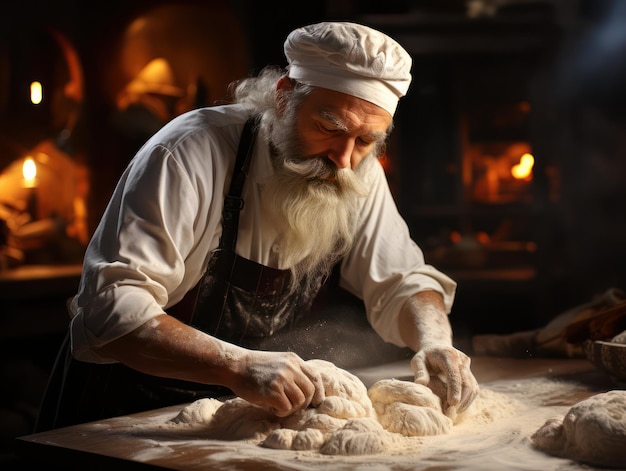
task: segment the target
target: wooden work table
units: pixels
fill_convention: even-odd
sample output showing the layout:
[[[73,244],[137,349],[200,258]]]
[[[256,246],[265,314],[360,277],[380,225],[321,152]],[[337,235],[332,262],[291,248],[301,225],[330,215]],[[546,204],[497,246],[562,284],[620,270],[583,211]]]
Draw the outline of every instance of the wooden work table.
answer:
[[[324,457],[316,453],[265,449],[257,444],[184,437],[139,435],[124,433],[130,427],[163,423],[172,418],[182,409],[183,405],[68,427],[17,438],[19,454],[38,464],[56,465],[66,469],[106,470],[133,469],[164,469],[185,470],[228,469],[236,470],[255,469],[349,469],[378,465],[377,469],[405,469],[425,470],[434,469],[461,470],[501,469],[502,459],[513,453],[506,469],[531,469],[524,464],[529,457],[534,462],[541,460],[541,469],[589,470],[594,468],[551,456],[531,448],[525,437],[541,426],[550,414],[563,414],[571,405],[596,393],[620,387],[609,376],[598,370],[588,361],[580,359],[504,359],[488,357],[477,357],[472,360],[472,368],[480,384],[486,387],[503,384],[523,389],[532,381],[551,380],[572,382],[571,394],[542,400],[535,423],[524,417],[524,425],[511,421],[510,439],[505,440],[501,445],[484,445],[503,433],[490,432],[487,425],[478,435],[485,434],[484,439],[479,436],[447,436],[428,452],[416,451],[415,460],[405,454],[401,456],[375,456]],[[368,387],[380,378],[411,379],[409,363],[404,361],[353,371]],[[474,450],[464,450],[454,443],[467,443],[476,440],[478,448]],[[427,441],[437,437],[425,437]],[[520,463],[518,468],[511,462]]]

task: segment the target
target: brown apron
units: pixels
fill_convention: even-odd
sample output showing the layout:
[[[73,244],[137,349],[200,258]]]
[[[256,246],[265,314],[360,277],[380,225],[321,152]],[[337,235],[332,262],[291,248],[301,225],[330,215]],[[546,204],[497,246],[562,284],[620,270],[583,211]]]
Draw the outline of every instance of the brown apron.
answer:
[[[316,294],[324,280],[320,278],[314,285],[318,289],[311,292],[290,294],[288,289],[290,272],[267,267],[239,256],[235,252],[239,215],[244,203],[241,197],[255,135],[255,120],[251,118],[246,124],[240,140],[236,165],[229,193],[225,199],[223,214],[223,230],[218,249],[212,254],[206,271],[198,285],[176,306],[167,312],[203,331],[226,341],[250,348],[279,347],[270,340],[277,333],[290,329],[303,314],[309,311]],[[138,372],[119,363],[103,365],[81,362],[72,358],[67,335],[52,372],[36,426],[37,431],[127,414],[193,401],[201,397],[220,397],[232,395],[231,391],[222,387],[156,377]],[[193,310],[187,309],[190,299],[195,299]]]

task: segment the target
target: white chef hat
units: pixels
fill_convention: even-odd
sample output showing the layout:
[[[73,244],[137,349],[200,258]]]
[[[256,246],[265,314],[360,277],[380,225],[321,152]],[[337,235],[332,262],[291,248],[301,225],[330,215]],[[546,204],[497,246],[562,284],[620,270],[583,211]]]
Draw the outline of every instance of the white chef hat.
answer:
[[[395,112],[399,98],[405,95],[411,82],[411,56],[396,41],[379,31],[362,25],[346,22],[322,22],[297,29],[291,32],[284,43],[284,51],[289,64],[288,69],[289,77],[306,84],[329,89],[352,95],[375,104],[386,110],[393,116]]]

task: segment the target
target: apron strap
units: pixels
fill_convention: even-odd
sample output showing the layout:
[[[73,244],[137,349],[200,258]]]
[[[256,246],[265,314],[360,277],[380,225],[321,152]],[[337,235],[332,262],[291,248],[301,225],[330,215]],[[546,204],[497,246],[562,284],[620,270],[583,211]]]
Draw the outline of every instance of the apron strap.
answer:
[[[239,220],[239,215],[244,206],[244,201],[241,197],[243,188],[247,175],[250,163],[250,158],[257,130],[256,124],[258,120],[256,116],[252,116],[245,123],[240,140],[237,155],[234,171],[230,186],[229,192],[224,200],[223,212],[222,233],[220,240],[220,249],[234,252],[236,245]]]
[[[222,223],[222,232],[217,250],[234,254],[236,245],[240,211],[244,208],[244,201],[241,196],[250,164],[252,150],[257,130],[258,116],[251,116],[244,125],[240,139],[234,168],[229,191],[224,200]],[[200,293],[200,288],[211,267],[210,263],[199,282],[175,305],[168,308],[167,312],[186,324],[191,324],[198,305]]]

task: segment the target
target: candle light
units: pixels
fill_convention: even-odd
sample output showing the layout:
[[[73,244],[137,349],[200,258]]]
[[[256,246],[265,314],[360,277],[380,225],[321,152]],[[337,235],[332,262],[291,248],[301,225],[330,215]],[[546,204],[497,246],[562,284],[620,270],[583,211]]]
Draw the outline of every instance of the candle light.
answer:
[[[36,220],[37,218],[38,205],[37,196],[37,166],[33,158],[29,156],[25,160],[22,168],[23,180],[23,185],[27,190],[27,205],[26,209],[32,220]]]

